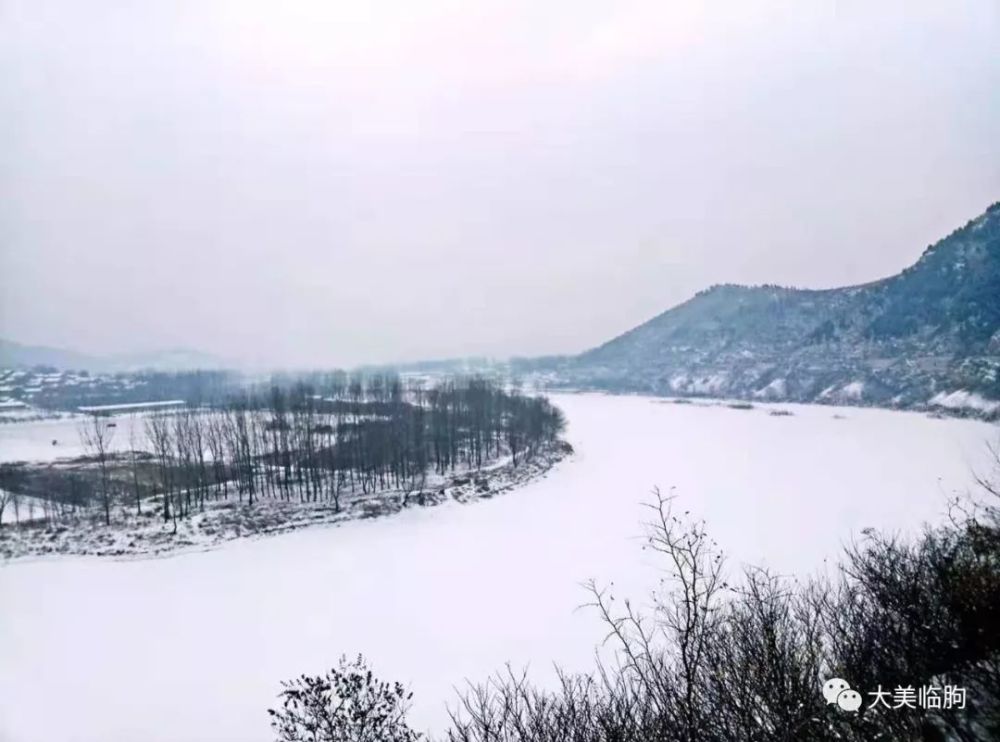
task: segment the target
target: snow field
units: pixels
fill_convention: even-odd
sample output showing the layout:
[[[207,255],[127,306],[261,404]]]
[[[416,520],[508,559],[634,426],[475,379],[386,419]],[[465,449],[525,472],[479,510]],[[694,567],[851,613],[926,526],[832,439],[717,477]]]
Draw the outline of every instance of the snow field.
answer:
[[[812,574],[866,527],[907,532],[942,517],[948,496],[972,487],[972,473],[986,469],[986,443],[997,440],[997,427],[970,420],[938,420],[914,413],[783,405],[793,416],[769,416],[769,405],[752,409],[589,394],[554,396],[569,418],[568,439],[578,452],[540,480],[490,501],[407,510],[397,516],[310,529],[259,540],[233,542],[213,551],[131,562],[76,556],[0,565],[0,739],[4,742],[202,742],[271,741],[265,708],[274,704],[280,680],[332,666],[340,654],[365,653],[381,678],[405,680],[415,693],[411,720],[422,729],[441,730],[463,679],[482,680],[509,661],[547,683],[553,661],[572,669],[588,669],[603,633],[592,611],[577,608],[588,599],[580,583],[592,577],[641,604],[657,577],[640,546],[642,507],[652,487],[675,488],[677,512],[705,519],[710,533],[728,553],[734,571],[741,561],[767,565],[784,574]]]

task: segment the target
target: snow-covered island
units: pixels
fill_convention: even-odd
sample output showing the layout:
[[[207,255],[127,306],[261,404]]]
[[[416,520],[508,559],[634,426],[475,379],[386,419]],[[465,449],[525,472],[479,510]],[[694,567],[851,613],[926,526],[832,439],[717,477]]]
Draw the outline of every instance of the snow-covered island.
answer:
[[[490,498],[543,475],[573,449],[558,437],[564,424],[561,412],[542,397],[524,395],[476,377],[431,386],[404,383],[397,377],[370,376],[318,389],[301,383],[289,388],[272,386],[266,396],[250,391],[222,406],[192,409],[177,401],[79,407],[82,414],[71,419],[7,426],[2,437],[13,443],[0,466],[0,524],[0,555],[7,559],[54,554],[152,555],[184,549],[203,549],[232,539],[285,532],[303,527],[392,514],[403,509]]]

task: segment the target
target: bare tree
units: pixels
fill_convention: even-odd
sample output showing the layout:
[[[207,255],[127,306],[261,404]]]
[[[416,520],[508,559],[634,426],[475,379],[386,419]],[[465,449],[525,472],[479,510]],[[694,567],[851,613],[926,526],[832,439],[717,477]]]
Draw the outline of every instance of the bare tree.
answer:
[[[225,438],[225,428],[222,416],[217,413],[212,413],[207,421],[207,443],[211,458],[214,483],[217,499],[221,488],[223,499],[228,499],[228,477],[226,461]]]
[[[707,650],[719,627],[722,592],[726,587],[723,577],[723,557],[716,544],[708,537],[703,523],[689,524],[672,513],[673,496],[664,496],[657,488],[654,492],[656,500],[650,507],[655,517],[647,524],[646,548],[662,557],[665,566],[664,589],[653,594],[653,616],[647,619],[625,598],[622,612],[614,611],[609,590],[589,583],[593,599],[591,606],[597,609],[609,628],[608,638],[614,639],[623,662],[622,670],[640,682],[646,697],[653,702],[656,713],[666,718],[671,727],[680,731],[680,740],[695,741],[704,722],[698,695],[709,671]]]
[[[174,525],[176,530],[176,509],[171,508],[170,503],[173,487],[172,439],[169,421],[165,414],[154,414],[146,418],[145,426],[147,435],[156,456],[160,487],[162,494],[164,523],[169,521],[173,509],[174,519]]]
[[[8,504],[14,502],[14,494],[4,489],[0,489],[0,527],[3,527],[3,514]]]
[[[110,514],[112,498],[108,467],[110,450],[116,428],[104,417],[94,413],[87,421],[80,426],[80,435],[85,448],[98,462],[100,473],[100,488],[99,492],[104,512],[106,526],[111,524]]]
[[[302,676],[283,684],[281,709],[269,709],[272,726],[280,742],[418,742],[422,737],[407,725],[406,716],[411,695],[401,684],[379,681],[360,655],[351,663],[342,657],[338,666],[321,677]]]
[[[3,515],[6,508],[12,506],[15,512],[15,520],[19,523],[19,513],[20,497],[18,491],[24,484],[24,472],[23,467],[15,463],[7,463],[0,464],[0,527],[3,523]]]
[[[130,464],[135,502],[137,515],[141,515],[141,491],[139,479],[139,463],[138,448],[139,442],[138,423],[138,419],[135,413],[132,413],[129,418],[129,442]]]

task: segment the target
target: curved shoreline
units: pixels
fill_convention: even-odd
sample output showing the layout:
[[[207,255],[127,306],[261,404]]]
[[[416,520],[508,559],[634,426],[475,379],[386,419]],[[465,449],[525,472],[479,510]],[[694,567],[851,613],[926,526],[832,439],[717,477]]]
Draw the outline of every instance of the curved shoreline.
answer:
[[[251,505],[230,501],[211,502],[205,510],[177,522],[177,531],[151,514],[140,518],[130,514],[128,522],[109,526],[78,521],[73,525],[57,523],[0,529],[0,566],[72,556],[83,556],[118,561],[153,559],[212,550],[233,541],[259,539],[314,527],[338,526],[353,521],[392,516],[409,508],[437,506],[450,501],[466,504],[493,497],[524,486],[542,477],[558,463],[573,454],[572,446],[561,440],[515,465],[508,459],[482,469],[449,475],[444,484],[418,491],[387,490],[368,494],[345,495],[345,505],[337,511],[330,502],[314,503],[261,499]]]

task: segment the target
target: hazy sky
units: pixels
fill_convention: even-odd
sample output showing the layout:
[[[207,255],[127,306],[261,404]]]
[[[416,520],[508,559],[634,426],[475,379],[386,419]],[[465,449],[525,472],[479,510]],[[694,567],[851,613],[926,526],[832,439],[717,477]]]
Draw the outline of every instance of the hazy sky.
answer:
[[[487,0],[309,1],[0,0],[0,337],[96,352],[139,351],[184,345],[240,361],[282,365],[347,364],[475,354],[537,354],[583,350],[639,323],[714,282],[773,283],[821,288],[883,277],[913,262],[926,246],[1000,199],[1000,10],[998,2],[798,2],[670,3]]]

